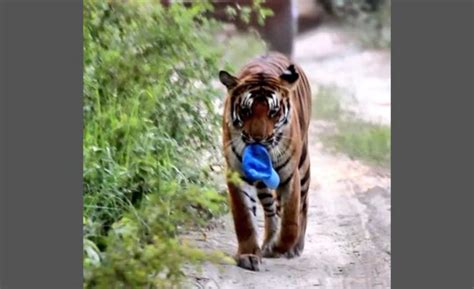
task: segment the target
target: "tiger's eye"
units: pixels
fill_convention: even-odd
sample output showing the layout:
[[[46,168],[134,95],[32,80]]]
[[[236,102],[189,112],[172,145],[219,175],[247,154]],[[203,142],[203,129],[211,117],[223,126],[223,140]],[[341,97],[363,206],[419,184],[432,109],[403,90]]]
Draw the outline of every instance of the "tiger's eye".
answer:
[[[277,117],[280,111],[280,109],[279,108],[275,108],[275,109],[269,111],[269,116],[272,118]]]
[[[241,107],[240,113],[242,117],[249,117],[251,113],[250,109],[246,107],[242,108]]]

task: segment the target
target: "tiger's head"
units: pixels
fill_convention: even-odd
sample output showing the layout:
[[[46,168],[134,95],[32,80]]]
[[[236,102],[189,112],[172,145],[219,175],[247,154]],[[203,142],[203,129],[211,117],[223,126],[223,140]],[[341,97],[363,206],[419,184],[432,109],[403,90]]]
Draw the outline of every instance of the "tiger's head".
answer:
[[[226,121],[232,127],[234,132],[240,132],[240,136],[243,142],[248,143],[260,143],[270,147],[275,146],[280,140],[284,126],[289,122],[291,115],[291,109],[290,96],[299,79],[299,75],[295,69],[294,65],[290,65],[281,74],[276,76],[261,71],[245,74],[238,78],[225,71],[220,71],[219,76],[220,82],[226,86],[230,100],[230,112]]]

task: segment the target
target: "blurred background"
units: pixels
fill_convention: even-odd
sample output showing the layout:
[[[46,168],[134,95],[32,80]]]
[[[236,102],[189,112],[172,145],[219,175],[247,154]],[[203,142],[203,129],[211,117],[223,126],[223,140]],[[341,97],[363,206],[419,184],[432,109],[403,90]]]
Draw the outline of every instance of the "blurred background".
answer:
[[[390,116],[391,104],[390,81],[390,0],[223,0],[189,1],[153,0],[84,0],[83,36],[84,40],[84,134],[83,141],[84,163],[84,288],[295,288],[390,288]],[[268,50],[281,51],[302,66],[311,82],[313,102],[313,117],[310,128],[310,152],[313,164],[307,242],[303,256],[292,260],[279,259],[264,262],[265,271],[257,274],[236,268],[231,257],[237,247],[226,200],[225,173],[220,142],[222,105],[225,92],[216,75],[221,68],[236,74],[245,61]]]
[[[253,1],[232,1],[214,0],[216,10],[212,15],[231,24],[225,24],[226,37],[235,42],[240,42],[242,46],[240,50],[261,52],[265,50],[274,50],[284,53],[303,66],[314,83],[315,91],[321,86],[335,86],[343,89],[347,88],[353,99],[364,103],[350,109],[365,109],[363,117],[390,124],[390,67],[391,23],[390,0],[294,0],[266,1],[264,7],[271,8],[272,16],[267,18],[264,25],[259,25],[256,16],[247,23],[236,17],[228,16],[229,7],[238,7],[243,4],[249,4]],[[256,47],[255,39],[241,39],[245,31],[251,35],[258,34],[265,43],[265,48]],[[236,56],[245,59],[241,54]],[[231,54],[239,52],[228,52]]]

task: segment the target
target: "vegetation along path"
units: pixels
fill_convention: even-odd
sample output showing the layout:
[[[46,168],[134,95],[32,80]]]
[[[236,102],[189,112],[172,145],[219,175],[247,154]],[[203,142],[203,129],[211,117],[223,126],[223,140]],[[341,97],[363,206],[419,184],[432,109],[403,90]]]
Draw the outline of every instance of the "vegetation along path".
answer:
[[[330,120],[313,119],[310,129],[310,146],[312,169],[312,180],[309,198],[310,205],[305,249],[301,257],[290,259],[263,259],[263,270],[259,272],[251,272],[232,265],[223,265],[205,264],[201,272],[191,272],[191,288],[329,288],[333,289],[346,288],[390,288],[390,172],[387,166],[372,166],[364,162],[351,158],[343,153],[330,151],[320,136],[335,126],[335,121]],[[390,125],[390,53],[383,50],[379,51],[357,48],[354,41],[340,28],[332,26],[322,26],[297,38],[295,59],[302,65],[311,79],[316,96],[322,87],[334,86],[351,93],[345,109],[352,110],[359,118],[381,123],[385,125]],[[214,229],[206,232],[193,232],[191,238],[200,248],[212,250],[218,249],[230,255],[234,254],[237,247],[231,216],[227,215],[218,221]],[[261,209],[258,213],[260,229],[263,233],[263,213]]]

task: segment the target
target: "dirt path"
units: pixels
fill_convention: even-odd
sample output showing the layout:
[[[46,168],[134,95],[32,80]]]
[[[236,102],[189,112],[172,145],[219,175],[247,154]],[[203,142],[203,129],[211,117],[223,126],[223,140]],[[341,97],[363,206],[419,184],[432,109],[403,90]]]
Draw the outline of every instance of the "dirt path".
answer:
[[[317,92],[318,87],[322,85],[331,85],[343,89],[347,94],[345,99],[351,101],[349,109],[353,111],[360,117],[366,120],[390,125],[391,115],[391,61],[390,52],[386,50],[374,50],[362,49],[351,36],[344,27],[333,25],[326,25],[299,36],[295,46],[295,60],[301,64],[307,73],[312,83],[312,88]]]
[[[293,259],[263,259],[263,272],[253,272],[241,269],[233,265],[218,266],[206,263],[201,273],[193,273],[192,288],[327,288],[331,289],[348,288],[390,288],[390,173],[386,170],[377,170],[345,156],[331,154],[326,151],[318,139],[318,135],[328,124],[321,121],[313,121],[310,128],[310,148],[312,168],[312,178],[309,200],[310,204],[307,234],[305,249],[301,257]],[[390,64],[383,53],[360,51],[349,43],[338,31],[331,28],[323,28],[300,37],[296,45],[296,59],[308,73],[316,90],[319,84],[335,84],[356,92],[357,105],[354,109],[362,117],[390,124],[390,114],[386,110],[390,111]],[[234,254],[237,247],[231,217],[228,215],[219,220],[216,228],[205,234],[194,232],[192,238],[202,249],[219,249],[230,255]],[[259,219],[260,236],[263,231],[263,212],[259,207],[258,215]],[[363,90],[378,97],[367,97]]]

